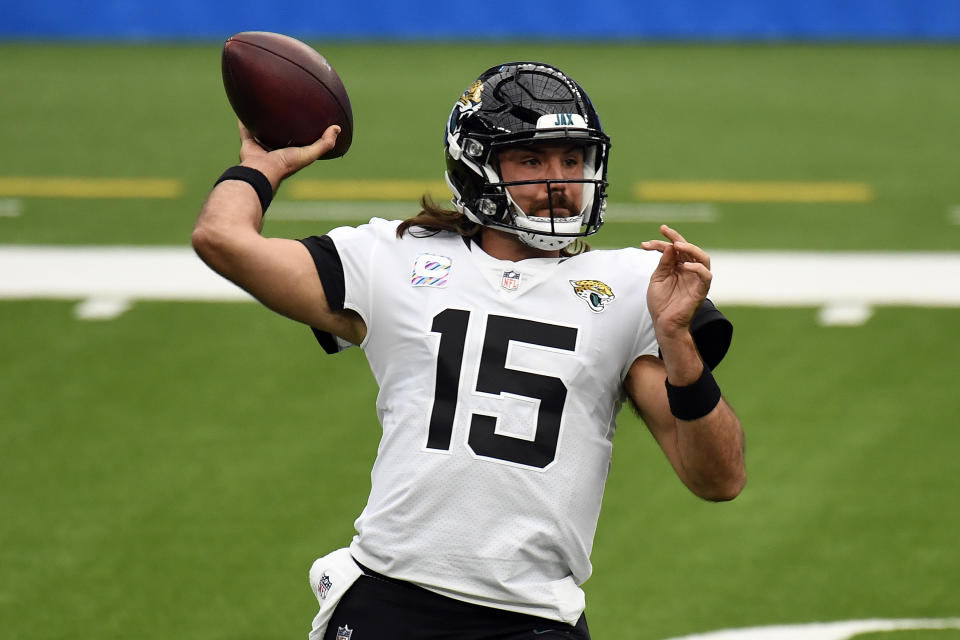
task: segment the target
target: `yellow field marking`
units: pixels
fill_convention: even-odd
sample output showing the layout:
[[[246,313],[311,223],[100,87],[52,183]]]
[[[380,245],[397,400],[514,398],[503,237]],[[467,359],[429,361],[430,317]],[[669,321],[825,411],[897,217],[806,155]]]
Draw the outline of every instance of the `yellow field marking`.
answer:
[[[450,197],[449,190],[445,182],[440,180],[324,180],[301,179],[289,182],[287,194],[293,199],[312,200],[353,200],[415,201],[428,192],[436,199],[446,199]]]
[[[183,194],[183,183],[177,179],[143,178],[75,178],[71,177],[51,178],[27,177],[0,177],[0,197],[105,198],[177,198]]]
[[[634,198],[643,201],[726,202],[869,202],[874,198],[870,185],[862,182],[784,182],[742,181],[642,181],[634,186]]]
[[[874,193],[868,184],[860,182],[825,182],[697,181],[644,181],[634,184],[634,197],[640,201],[706,202],[870,202]],[[323,180],[301,179],[290,182],[287,193],[292,199],[307,200],[366,200],[399,201],[417,200],[426,192],[443,201],[448,197],[448,188],[442,180]]]

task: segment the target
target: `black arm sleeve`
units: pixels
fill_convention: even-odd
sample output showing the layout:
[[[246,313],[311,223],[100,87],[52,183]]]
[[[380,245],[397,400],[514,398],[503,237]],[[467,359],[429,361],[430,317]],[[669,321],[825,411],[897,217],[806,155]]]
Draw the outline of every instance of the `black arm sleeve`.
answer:
[[[733,330],[733,325],[716,307],[709,299],[705,299],[695,313],[691,323],[690,330],[697,348],[700,353],[705,365],[712,370],[720,363],[725,356],[731,343]]]
[[[345,287],[342,263],[334,243],[328,235],[313,236],[299,240],[309,251],[313,259],[324,290],[327,301],[332,310],[338,311],[344,309]],[[317,340],[326,353],[333,354],[340,351],[336,338],[330,333],[311,327]]]
[[[711,370],[715,369],[726,355],[732,339],[733,325],[716,307],[709,299],[705,299],[697,309],[691,321],[690,331],[698,351],[705,365]]]

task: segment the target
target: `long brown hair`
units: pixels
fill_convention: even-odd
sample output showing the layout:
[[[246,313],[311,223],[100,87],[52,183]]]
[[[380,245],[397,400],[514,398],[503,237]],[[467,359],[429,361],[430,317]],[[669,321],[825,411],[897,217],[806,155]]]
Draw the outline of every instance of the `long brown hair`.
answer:
[[[397,229],[397,237],[401,238],[408,230],[413,237],[429,237],[443,231],[448,231],[456,233],[463,237],[472,238],[477,237],[483,226],[470,220],[463,214],[455,210],[445,209],[432,200],[429,194],[425,194],[420,198],[421,210],[416,216],[403,220]],[[560,256],[569,257],[591,250],[589,244],[578,238],[576,241],[560,250]]]

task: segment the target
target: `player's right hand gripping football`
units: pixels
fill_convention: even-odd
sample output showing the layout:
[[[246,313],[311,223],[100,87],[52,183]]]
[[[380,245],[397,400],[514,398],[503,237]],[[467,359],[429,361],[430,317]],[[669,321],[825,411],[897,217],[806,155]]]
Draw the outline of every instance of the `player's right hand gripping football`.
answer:
[[[238,122],[241,139],[240,160],[241,164],[258,170],[264,174],[270,181],[275,192],[281,181],[312,163],[333,149],[341,129],[338,125],[332,125],[325,130],[321,138],[309,146],[284,148],[268,151],[259,144],[242,122]]]

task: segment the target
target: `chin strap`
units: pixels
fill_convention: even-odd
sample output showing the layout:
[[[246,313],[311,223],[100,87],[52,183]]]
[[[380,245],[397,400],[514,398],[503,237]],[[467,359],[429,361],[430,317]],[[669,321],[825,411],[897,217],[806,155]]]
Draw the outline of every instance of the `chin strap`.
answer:
[[[517,235],[521,242],[530,247],[549,251],[560,250],[573,243],[576,239],[575,237],[563,237],[545,236],[528,232],[512,229],[507,229]]]

